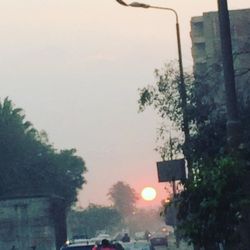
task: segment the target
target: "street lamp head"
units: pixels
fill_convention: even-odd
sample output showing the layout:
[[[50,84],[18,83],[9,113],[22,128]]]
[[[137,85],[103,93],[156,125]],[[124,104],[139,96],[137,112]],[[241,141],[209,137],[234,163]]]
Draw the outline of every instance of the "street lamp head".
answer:
[[[126,6],[127,6],[129,5],[124,2],[125,1],[119,0],[115,0],[120,4]]]
[[[125,6],[129,7],[127,6],[135,7],[146,8],[150,8],[151,6],[146,4],[137,2],[133,2],[129,4],[126,3],[122,0],[116,0],[118,3],[124,6]]]
[[[136,2],[131,2],[133,3],[129,4],[129,6],[134,7],[146,8],[150,8],[150,5],[142,3]]]

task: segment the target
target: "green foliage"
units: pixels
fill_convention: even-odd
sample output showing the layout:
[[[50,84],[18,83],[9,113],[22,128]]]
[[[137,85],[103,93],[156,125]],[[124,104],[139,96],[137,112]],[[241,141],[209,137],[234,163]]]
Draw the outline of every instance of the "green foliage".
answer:
[[[135,210],[135,205],[137,198],[137,196],[134,189],[132,188],[127,184],[121,181],[119,181],[111,187],[108,193],[108,196],[111,201],[112,201],[113,205],[120,213],[124,218],[132,214]]]
[[[146,107],[151,106],[155,109],[161,118],[167,118],[171,120],[176,126],[180,128],[182,120],[182,110],[180,101],[179,88],[179,73],[175,67],[175,63],[172,62],[165,65],[162,70],[156,69],[155,74],[156,81],[154,85],[149,85],[144,88],[139,90],[140,97],[138,101],[139,105],[139,110],[144,111]],[[190,91],[191,85],[193,80],[191,75],[185,74],[185,82],[187,93],[191,92]]]
[[[77,192],[81,187],[84,182],[83,174],[86,170],[84,161],[80,157],[75,155],[76,151],[75,149],[57,151],[48,143],[48,139],[45,132],[40,133],[34,128],[30,122],[26,121],[22,109],[15,108],[10,100],[7,97],[0,105],[0,170],[1,174],[0,179],[0,196],[17,195],[22,195],[49,194],[62,196],[65,200],[68,207],[76,200]]]
[[[239,161],[239,159],[225,156],[214,161],[213,167],[208,164],[194,166],[194,180],[187,180],[185,184],[185,190],[178,196],[179,212],[178,216],[180,220],[179,228],[183,236],[195,243],[204,246],[212,242],[222,242],[225,240],[238,240],[236,232],[237,227],[242,217],[241,213],[243,204],[247,201],[247,197],[244,194],[242,183],[243,178],[246,172],[244,162]]]
[[[111,232],[119,227],[121,223],[122,219],[121,215],[115,208],[96,205],[91,203],[85,210],[79,211],[71,210],[68,215],[68,225],[71,231],[71,235],[82,234],[86,235],[89,237],[94,237],[98,231],[102,231]]]
[[[180,154],[182,146],[183,139],[176,138],[171,136],[172,132],[177,130],[181,131],[183,117],[181,105],[181,100],[179,92],[179,72],[176,68],[176,62],[171,62],[165,65],[161,70],[157,69],[155,71],[155,75],[156,81],[154,85],[149,85],[139,90],[139,94],[140,96],[138,101],[139,107],[139,111],[143,111],[150,106],[154,108],[163,121],[158,131],[157,141],[162,144],[156,147],[156,151],[160,153],[163,160],[174,158]],[[193,89],[193,79],[192,75],[185,74],[185,81],[187,96],[187,112],[191,114],[191,92]],[[166,118],[168,119],[166,122]]]
[[[183,182],[184,191],[179,196],[177,200],[179,208],[179,218],[180,222],[179,226],[181,234],[192,242],[197,243],[204,246],[218,242],[230,242],[238,240],[238,225],[241,220],[245,220],[249,215],[250,201],[249,203],[250,191],[250,186],[249,182],[250,174],[250,131],[249,127],[250,119],[250,105],[246,103],[240,107],[240,115],[242,122],[242,137],[239,154],[233,156],[228,152],[226,136],[226,122],[225,107],[219,106],[214,101],[209,84],[201,79],[194,81],[191,76],[186,76],[185,81],[187,88],[187,107],[190,133],[189,148],[188,152],[191,159],[192,178]],[[141,90],[139,104],[142,111],[148,106],[153,106],[162,118],[168,117],[180,130],[181,118],[180,99],[178,93],[178,78],[174,64],[169,64],[163,72],[156,76],[156,84],[153,86],[149,86]]]
[[[177,123],[181,120],[181,115],[180,100],[178,91],[178,77],[177,73],[171,65],[167,64],[162,71],[157,69],[155,71],[156,85],[150,85],[140,90],[139,109],[140,111],[144,111],[147,106],[152,106],[162,118],[168,117],[171,120]]]
[[[157,138],[156,140],[158,144],[154,151],[158,152],[160,155],[162,160],[169,160],[176,159],[181,152],[181,142],[179,138],[177,137],[173,137],[172,134],[171,130],[163,123],[161,127],[157,130]]]

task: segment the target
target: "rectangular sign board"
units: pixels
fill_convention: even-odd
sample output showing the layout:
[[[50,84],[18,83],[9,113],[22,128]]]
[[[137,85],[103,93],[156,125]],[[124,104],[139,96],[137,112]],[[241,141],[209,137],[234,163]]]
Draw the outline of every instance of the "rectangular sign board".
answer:
[[[185,160],[183,159],[179,159],[177,160],[173,160],[157,162],[158,181],[161,182],[169,182],[174,180],[178,180],[185,179],[186,177],[185,164]]]

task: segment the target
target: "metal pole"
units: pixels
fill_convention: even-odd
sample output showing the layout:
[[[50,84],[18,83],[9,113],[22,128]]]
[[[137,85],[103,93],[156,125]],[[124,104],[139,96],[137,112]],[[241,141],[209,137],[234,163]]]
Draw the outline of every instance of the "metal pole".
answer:
[[[181,100],[181,104],[183,115],[183,128],[182,128],[185,135],[184,153],[186,157],[188,163],[188,167],[192,167],[190,165],[190,157],[188,151],[188,146],[190,138],[188,121],[187,106],[187,97],[185,84],[184,80],[184,76],[182,59],[182,55],[180,37],[180,31],[178,19],[177,17],[176,22],[176,31],[177,37],[178,53],[179,69],[180,73],[179,92]]]
[[[152,8],[166,10],[172,11],[175,15],[176,19],[176,29],[177,41],[178,53],[179,73],[179,78],[180,76],[179,83],[179,91],[181,102],[182,113],[183,117],[182,126],[182,131],[184,132],[185,138],[184,148],[183,151],[187,161],[187,167],[189,171],[189,178],[192,178],[191,165],[191,158],[189,152],[189,143],[190,139],[189,126],[189,122],[187,108],[187,96],[185,82],[184,78],[184,74],[182,58],[182,51],[181,46],[180,29],[179,20],[177,12],[174,9],[170,8],[162,7],[147,5],[147,8]]]
[[[228,9],[227,0],[218,0],[218,10],[220,29],[221,46],[224,75],[224,81],[226,93],[227,120],[227,137],[230,151],[234,152],[239,150],[239,145],[241,141],[241,124],[238,111],[237,104],[237,98],[235,84],[234,67],[233,63],[232,48],[230,26],[229,12]],[[249,211],[243,209],[242,213],[244,220],[241,221],[239,228],[241,239],[241,244],[242,249],[249,249],[250,244],[249,237]],[[247,177],[242,180],[244,183],[244,193],[249,197],[249,181]],[[236,249],[235,245],[231,246],[229,241],[228,249]]]
[[[227,4],[227,0],[218,0],[218,10],[220,30],[221,45],[223,66],[224,76],[224,80],[226,95],[227,119],[227,136],[229,145],[231,150],[236,150],[240,142],[240,136],[241,132],[240,127],[241,124],[239,118],[237,104],[237,98],[235,86],[234,66],[233,63],[232,48],[230,26],[230,22],[228,8]]]
[[[189,143],[190,139],[189,126],[189,122],[187,110],[187,96],[185,82],[184,78],[184,74],[182,58],[181,42],[180,35],[180,28],[178,15],[176,11],[174,9],[170,8],[147,5],[145,7],[150,8],[159,9],[172,11],[175,15],[176,19],[176,29],[177,41],[178,53],[179,73],[179,78],[180,76],[179,83],[179,92],[181,101],[181,105],[183,117],[182,126],[182,131],[184,132],[185,138],[184,148],[183,150],[187,161],[187,165],[189,172],[189,177],[192,178],[191,167],[191,158],[189,152]]]
[[[187,166],[190,171],[189,172],[190,178],[192,174],[191,171],[191,158],[189,154],[189,150],[188,148],[190,139],[189,126],[188,116],[187,109],[187,97],[185,84],[184,80],[184,76],[182,58],[181,43],[180,34],[180,30],[177,12],[173,9],[172,8],[155,6],[137,2],[133,2],[130,4],[125,3],[123,0],[115,0],[120,4],[129,7],[150,8],[170,11],[174,13],[176,20],[176,27],[177,41],[178,51],[179,73],[179,78],[180,76],[179,83],[179,87],[178,85],[181,102],[181,106],[183,115],[182,128],[183,133],[184,131],[185,139],[184,147],[183,151],[187,161]]]

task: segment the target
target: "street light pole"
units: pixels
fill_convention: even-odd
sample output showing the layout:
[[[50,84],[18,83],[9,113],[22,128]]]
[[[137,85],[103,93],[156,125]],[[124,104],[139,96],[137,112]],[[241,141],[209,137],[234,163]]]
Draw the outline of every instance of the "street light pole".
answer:
[[[151,8],[156,9],[171,11],[175,15],[176,21],[176,27],[177,43],[178,51],[179,73],[179,92],[181,101],[181,105],[183,117],[182,126],[182,130],[184,133],[185,137],[184,150],[184,154],[186,158],[187,162],[188,169],[190,170],[191,165],[191,161],[188,150],[188,146],[190,138],[189,127],[188,117],[187,110],[187,97],[185,84],[184,79],[184,75],[182,57],[181,43],[180,34],[180,30],[178,16],[177,12],[174,9],[165,7],[154,6],[142,3],[137,2],[133,2],[130,4],[125,3],[123,0],[115,0],[120,4],[129,7]]]

